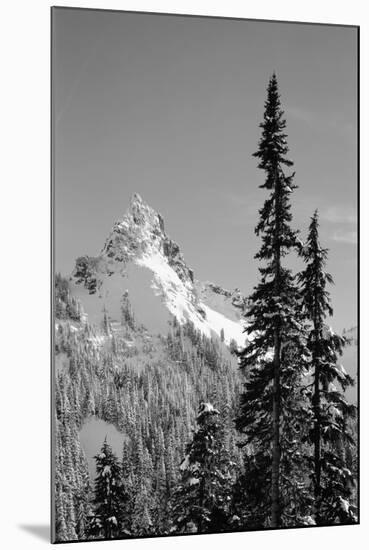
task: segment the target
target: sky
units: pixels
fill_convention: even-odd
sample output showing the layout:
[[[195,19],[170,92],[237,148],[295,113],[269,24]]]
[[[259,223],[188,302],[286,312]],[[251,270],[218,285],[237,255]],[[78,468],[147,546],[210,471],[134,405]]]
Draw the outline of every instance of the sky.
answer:
[[[55,205],[55,268],[66,276],[71,273],[76,257],[85,254],[94,256],[99,253],[114,222],[122,218],[135,191],[163,216],[167,232],[180,246],[186,262],[199,280],[209,280],[230,289],[238,287],[247,295],[257,282],[258,264],[254,258],[261,242],[254,234],[259,209],[268,195],[259,187],[265,177],[252,154],[257,150],[268,79],[276,71],[287,124],[289,155],[294,162],[296,189],[292,196],[293,228],[301,230],[301,239],[305,238],[310,216],[318,208],[321,221],[321,243],[330,250],[327,270],[333,275],[336,284],[331,289],[334,311],[333,328],[340,331],[357,323],[357,30],[351,27],[160,15],[56,8],[53,13],[53,114]],[[296,271],[302,267],[298,259],[292,257],[289,262]]]

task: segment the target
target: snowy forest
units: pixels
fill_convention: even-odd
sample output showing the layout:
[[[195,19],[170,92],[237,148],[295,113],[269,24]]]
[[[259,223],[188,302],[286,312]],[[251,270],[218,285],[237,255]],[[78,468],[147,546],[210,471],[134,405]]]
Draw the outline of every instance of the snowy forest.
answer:
[[[329,295],[334,276],[326,271],[329,252],[320,239],[318,205],[302,228],[293,226],[293,197],[297,184],[288,149],[286,123],[275,73],[269,79],[258,145],[252,159],[264,175],[260,191],[259,220],[254,230],[261,244],[254,257],[259,274],[242,313],[245,329],[245,347],[224,339],[224,334],[206,336],[189,320],[181,322],[172,314],[166,334],[154,334],[138,321],[128,295],[122,292],[119,323],[114,323],[105,311],[100,324],[90,322],[84,312],[83,301],[73,294],[69,278],[56,273],[54,300],[55,328],[55,349],[53,399],[54,411],[54,468],[53,491],[54,534],[56,542],[99,539],[108,539],[351,524],[358,523],[358,486],[357,405],[346,397],[346,390],[356,383],[341,363],[342,352],[352,344],[348,335],[335,333],[330,326],[334,306]],[[101,440],[94,456],[93,476],[79,436],[84,424],[93,417],[113,426],[123,437],[120,451],[114,450],[107,436]],[[295,272],[289,268],[291,255],[298,259],[302,270]]]

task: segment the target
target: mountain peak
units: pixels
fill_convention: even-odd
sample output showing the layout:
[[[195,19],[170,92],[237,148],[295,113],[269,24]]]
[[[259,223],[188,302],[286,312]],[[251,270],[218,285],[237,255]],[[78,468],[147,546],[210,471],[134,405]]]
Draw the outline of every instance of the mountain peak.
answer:
[[[131,206],[136,203],[141,204],[144,202],[142,199],[141,195],[139,193],[135,192],[132,196],[130,202]]]
[[[131,198],[129,207],[121,220],[115,223],[98,257],[82,256],[76,260],[76,265],[73,275],[78,283],[82,283],[92,295],[98,291],[100,297],[116,292],[114,288],[109,286],[110,276],[119,275],[126,281],[135,266],[147,269],[152,274],[151,288],[156,296],[160,296],[171,314],[181,323],[191,319],[195,327],[209,337],[213,331],[219,335],[223,329],[227,343],[233,338],[239,343],[244,343],[245,337],[240,317],[245,301],[238,291],[230,292],[210,283],[202,284],[195,280],[193,271],[187,265],[178,244],[165,233],[163,217],[144,201],[137,192]],[[216,309],[213,309],[206,304],[214,305]]]
[[[130,200],[130,204],[129,211],[133,214],[144,209],[149,206],[142,200],[142,198],[138,193],[134,193],[131,198]]]
[[[165,233],[164,221],[162,216],[146,203],[138,193],[134,193],[131,198],[129,207],[121,220],[115,223],[98,257],[94,258],[83,257],[78,259],[74,274],[81,283],[85,278],[83,272],[97,271],[94,266],[98,266],[98,270],[110,275],[119,271],[124,276],[127,264],[131,261],[136,261],[152,255],[161,255],[182,281],[192,287],[194,280],[193,272],[186,264],[178,244]],[[83,266],[88,262],[88,269]]]
[[[127,224],[135,224],[139,226],[146,226],[146,229],[157,229],[158,227],[163,231],[164,229],[162,221],[162,216],[155,211],[148,203],[146,203],[138,193],[134,193],[131,198],[129,207],[121,221],[116,223],[118,226],[125,222]]]

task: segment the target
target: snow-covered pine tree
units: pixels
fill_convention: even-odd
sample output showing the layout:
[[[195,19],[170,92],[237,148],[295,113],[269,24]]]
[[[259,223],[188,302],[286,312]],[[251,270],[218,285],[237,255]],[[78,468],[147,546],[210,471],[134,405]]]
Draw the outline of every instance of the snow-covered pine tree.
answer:
[[[310,223],[307,241],[301,248],[301,255],[306,265],[305,270],[299,274],[304,309],[311,325],[308,344],[311,351],[312,361],[312,384],[311,399],[313,419],[310,435],[310,440],[314,448],[313,480],[315,503],[315,519],[317,524],[344,523],[356,522],[355,511],[351,498],[354,480],[345,459],[346,454],[345,449],[354,443],[348,428],[348,418],[355,416],[355,407],[347,402],[343,393],[348,386],[353,385],[354,381],[337,362],[345,344],[345,339],[334,333],[325,323],[326,317],[333,315],[327,284],[333,284],[332,276],[325,271],[328,250],[323,248],[319,241],[319,225],[318,212],[315,211]]]
[[[300,517],[299,522],[304,523],[302,517],[305,512],[301,505],[298,513],[295,508],[287,513],[287,508],[291,503],[291,496],[287,496],[294,483],[293,475],[297,474],[301,465],[294,467],[293,461],[300,458],[294,450],[298,444],[296,435],[291,439],[291,430],[299,431],[303,425],[304,409],[297,401],[298,387],[305,369],[307,353],[304,329],[299,309],[298,289],[291,271],[282,265],[282,260],[296,245],[296,233],[291,227],[290,195],[296,187],[293,183],[294,173],[286,175],[284,168],[294,165],[287,157],[288,149],[285,131],[286,123],[281,106],[276,75],[273,74],[268,84],[262,132],[258,150],[254,155],[259,159],[258,167],[266,172],[266,180],[260,187],[271,192],[260,210],[260,219],[254,231],[262,240],[262,245],[255,258],[264,263],[259,269],[260,280],[249,299],[247,312],[245,316],[248,323],[246,332],[253,335],[244,350],[240,351],[240,364],[247,377],[236,423],[237,427],[245,436],[245,477],[248,481],[248,500],[255,500],[252,512],[254,523],[276,527],[290,524],[293,516]]]
[[[138,482],[135,492],[135,500],[132,515],[132,531],[135,536],[149,536],[154,534],[154,530],[153,521],[151,517],[152,499],[146,479]]]
[[[132,458],[134,474],[134,485],[133,489],[134,501],[132,505],[132,515],[131,519],[132,533],[137,536],[149,536],[154,534],[154,524],[152,516],[152,512],[154,507],[153,494],[152,495],[153,484],[152,480],[153,476],[153,467],[151,458],[145,443],[145,439],[142,424],[136,427],[134,438],[134,450]]]
[[[130,302],[128,290],[126,290],[123,294],[121,298],[121,323],[123,327],[127,325],[130,329],[135,330],[135,320],[133,310]]]
[[[95,486],[93,502],[93,511],[90,519],[89,534],[96,538],[102,538],[111,539],[120,536],[121,527],[121,510],[123,505],[127,499],[127,495],[124,487],[122,483],[122,476],[121,467],[117,458],[113,452],[111,447],[105,439],[100,452],[94,457],[96,461],[96,471]]]
[[[229,499],[227,493],[230,488],[228,465],[225,463],[219,421],[219,411],[210,403],[201,402],[197,418],[197,428],[194,433],[192,441],[187,445],[187,453],[180,466],[181,475],[179,484],[173,495],[173,507],[172,514],[174,526],[172,531],[181,533],[196,532],[200,533],[211,532],[217,532],[226,530],[228,522]]]
[[[134,502],[135,497],[134,490],[134,478],[132,460],[132,455],[131,444],[126,440],[124,440],[123,444],[121,466],[121,478],[126,496],[121,503],[120,512],[120,537],[130,536],[132,533],[132,526],[131,526]]]
[[[106,336],[110,336],[111,334],[111,327],[109,319],[107,310],[105,306],[104,305],[103,312],[103,318],[102,325],[104,332]]]

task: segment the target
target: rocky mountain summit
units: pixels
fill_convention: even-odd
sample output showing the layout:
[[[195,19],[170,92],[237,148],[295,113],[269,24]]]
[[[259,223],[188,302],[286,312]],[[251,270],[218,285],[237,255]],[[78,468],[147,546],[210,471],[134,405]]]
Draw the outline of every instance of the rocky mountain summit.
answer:
[[[157,252],[165,257],[170,267],[172,267],[184,284],[193,284],[194,280],[193,271],[187,267],[179,247],[165,232],[163,217],[142,200],[139,194],[135,193],[131,200],[130,206],[122,220],[115,223],[112,230],[105,243],[100,255],[96,257],[82,256],[76,260],[76,265],[73,275],[79,283],[83,283],[92,294],[101,286],[101,275],[105,274],[110,275],[118,271],[124,276],[127,264],[132,261]]]
[[[73,275],[77,284],[83,284],[90,294],[97,294],[102,297],[108,278],[114,275],[122,277],[122,291],[129,273],[129,268],[133,265],[148,269],[151,273],[151,288],[155,295],[159,296],[171,314],[175,316],[180,323],[190,320],[194,323],[195,327],[208,336],[213,332],[219,335],[223,329],[225,341],[235,340],[241,345],[245,340],[243,329],[242,314],[246,306],[246,300],[239,290],[230,291],[210,282],[200,282],[195,279],[193,270],[188,267],[178,244],[166,234],[163,217],[147,204],[136,192],[131,199],[129,208],[121,220],[115,223],[98,257],[81,256],[77,259]]]
[[[179,247],[177,243],[167,236],[165,232],[163,217],[144,202],[137,193],[132,196],[130,208],[124,217],[121,222],[116,222],[111,233],[106,242],[102,252],[110,261],[126,263],[134,258],[155,252],[162,254],[167,260],[170,265],[184,283],[194,283],[193,271],[187,267]]]

